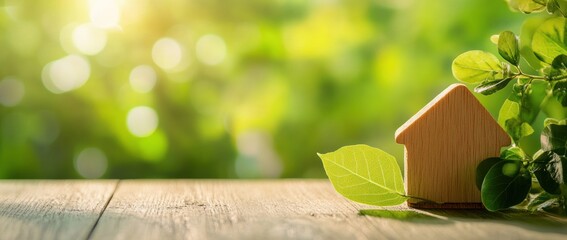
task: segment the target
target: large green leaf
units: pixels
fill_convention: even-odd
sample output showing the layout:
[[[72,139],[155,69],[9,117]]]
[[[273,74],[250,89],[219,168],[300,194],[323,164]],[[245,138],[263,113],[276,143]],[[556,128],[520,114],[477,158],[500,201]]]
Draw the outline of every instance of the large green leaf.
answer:
[[[520,40],[519,42],[521,55],[527,64],[533,69],[539,69],[542,67],[542,63],[536,56],[533,51],[532,46],[532,40],[536,30],[545,20],[544,18],[529,18],[524,21],[520,33]],[[520,66],[524,69],[529,69],[526,65],[526,67]]]
[[[500,55],[506,60],[513,65],[518,66],[520,59],[520,52],[519,47],[518,40],[515,34],[510,31],[505,31],[500,34],[498,40],[498,50]]]
[[[496,56],[490,53],[478,50],[474,50],[463,53],[455,58],[452,64],[452,70],[454,77],[460,81],[468,83],[479,83],[485,81],[490,81],[503,78],[503,71],[501,63]]]
[[[495,211],[513,206],[523,201],[527,195],[531,186],[531,176],[528,170],[522,166],[522,162],[513,160],[505,160],[497,163],[489,170],[482,184],[481,193],[482,202],[488,210]]]
[[[561,185],[565,185],[567,180],[567,158],[563,155],[557,154],[557,149],[554,151],[546,151],[542,154],[534,161],[535,169],[534,174],[538,180],[542,188],[547,192],[553,194],[561,194]],[[564,153],[565,149],[564,148],[560,150]]]
[[[395,158],[382,150],[365,145],[352,145],[343,147],[334,152],[323,154],[318,154],[322,160],[326,172],[335,189],[341,194],[347,198],[357,202],[372,205],[384,206],[397,205],[402,203],[406,200],[403,180],[400,169]]]
[[[486,175],[491,168],[497,163],[503,160],[497,157],[491,157],[493,158],[488,158],[480,162],[476,169],[476,185],[479,190],[481,190],[482,184]]]
[[[556,17],[558,18],[553,18],[546,21],[535,31],[532,42],[532,48],[537,57],[542,61],[551,64],[556,57],[561,54],[567,54],[567,44],[565,36],[565,29],[566,25],[565,22],[565,18],[561,17]]]

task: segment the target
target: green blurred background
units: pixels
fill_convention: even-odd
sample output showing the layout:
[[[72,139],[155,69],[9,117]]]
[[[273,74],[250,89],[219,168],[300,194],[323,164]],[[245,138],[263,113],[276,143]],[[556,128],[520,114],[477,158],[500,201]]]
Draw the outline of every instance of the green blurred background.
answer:
[[[394,143],[394,131],[444,88],[455,81],[451,74],[451,61],[459,54],[470,49],[483,49],[496,53],[496,48],[489,40],[490,36],[505,30],[519,31],[526,16],[511,12],[504,1],[484,0],[452,0],[428,1],[406,0],[288,0],[246,0],[236,1],[214,0],[39,0],[5,0],[0,7],[0,178],[243,178],[324,177],[324,170],[315,153],[333,151],[344,145],[363,143],[381,148],[403,161],[403,146]],[[491,97],[477,96],[495,117],[507,93],[503,91]]]

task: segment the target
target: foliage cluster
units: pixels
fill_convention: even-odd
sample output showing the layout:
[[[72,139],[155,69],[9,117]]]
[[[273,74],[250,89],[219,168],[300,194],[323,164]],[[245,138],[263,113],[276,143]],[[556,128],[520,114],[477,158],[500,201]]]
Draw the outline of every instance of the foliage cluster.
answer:
[[[567,179],[563,176],[567,176],[567,126],[564,119],[547,118],[543,123],[541,134],[541,149],[531,156],[524,151],[519,143],[524,138],[535,133],[534,128],[538,114],[542,112],[549,117],[552,113],[544,111],[552,105],[559,105],[562,112],[567,106],[567,39],[565,39],[567,1],[559,0],[508,0],[511,8],[526,13],[546,11],[553,16],[542,20],[538,24],[524,28],[519,37],[510,31],[505,31],[490,39],[497,45],[499,54],[505,61],[500,60],[494,55],[488,52],[476,50],[466,52],[458,56],[452,63],[453,76],[462,82],[476,84],[475,91],[484,95],[491,95],[512,83],[511,94],[504,102],[499,113],[498,121],[514,141],[512,145],[501,153],[501,157],[485,159],[477,168],[477,186],[481,192],[483,204],[490,210],[504,209],[524,202],[530,210],[543,209],[565,214],[567,209]]]

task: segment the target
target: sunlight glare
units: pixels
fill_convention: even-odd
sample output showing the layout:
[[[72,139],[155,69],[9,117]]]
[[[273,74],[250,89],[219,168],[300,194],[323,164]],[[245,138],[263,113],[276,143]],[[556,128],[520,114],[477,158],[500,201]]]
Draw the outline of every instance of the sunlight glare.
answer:
[[[89,11],[91,22],[96,26],[102,28],[115,28],[120,26],[118,26],[120,19],[120,10],[118,5],[115,0],[89,0]]]

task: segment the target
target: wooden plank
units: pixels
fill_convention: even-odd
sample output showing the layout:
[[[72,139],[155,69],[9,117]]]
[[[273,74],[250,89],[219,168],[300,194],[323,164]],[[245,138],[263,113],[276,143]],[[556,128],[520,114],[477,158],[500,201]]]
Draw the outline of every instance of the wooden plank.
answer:
[[[299,239],[380,239],[384,238],[419,239],[565,239],[567,232],[567,221],[543,215],[529,215],[524,212],[492,213],[476,210],[411,210],[404,206],[389,208],[387,213],[395,217],[399,210],[416,211],[414,215],[396,218],[365,216],[359,214],[359,210],[374,208],[353,203],[338,195],[327,180],[270,180],[266,181],[222,180],[128,180],[120,182],[114,195],[92,235],[93,239]],[[367,214],[383,213],[371,211]]]
[[[2,180],[0,184],[0,239],[86,239],[93,228],[114,190],[117,182],[116,180],[108,181],[52,180],[45,181],[29,180]]]

